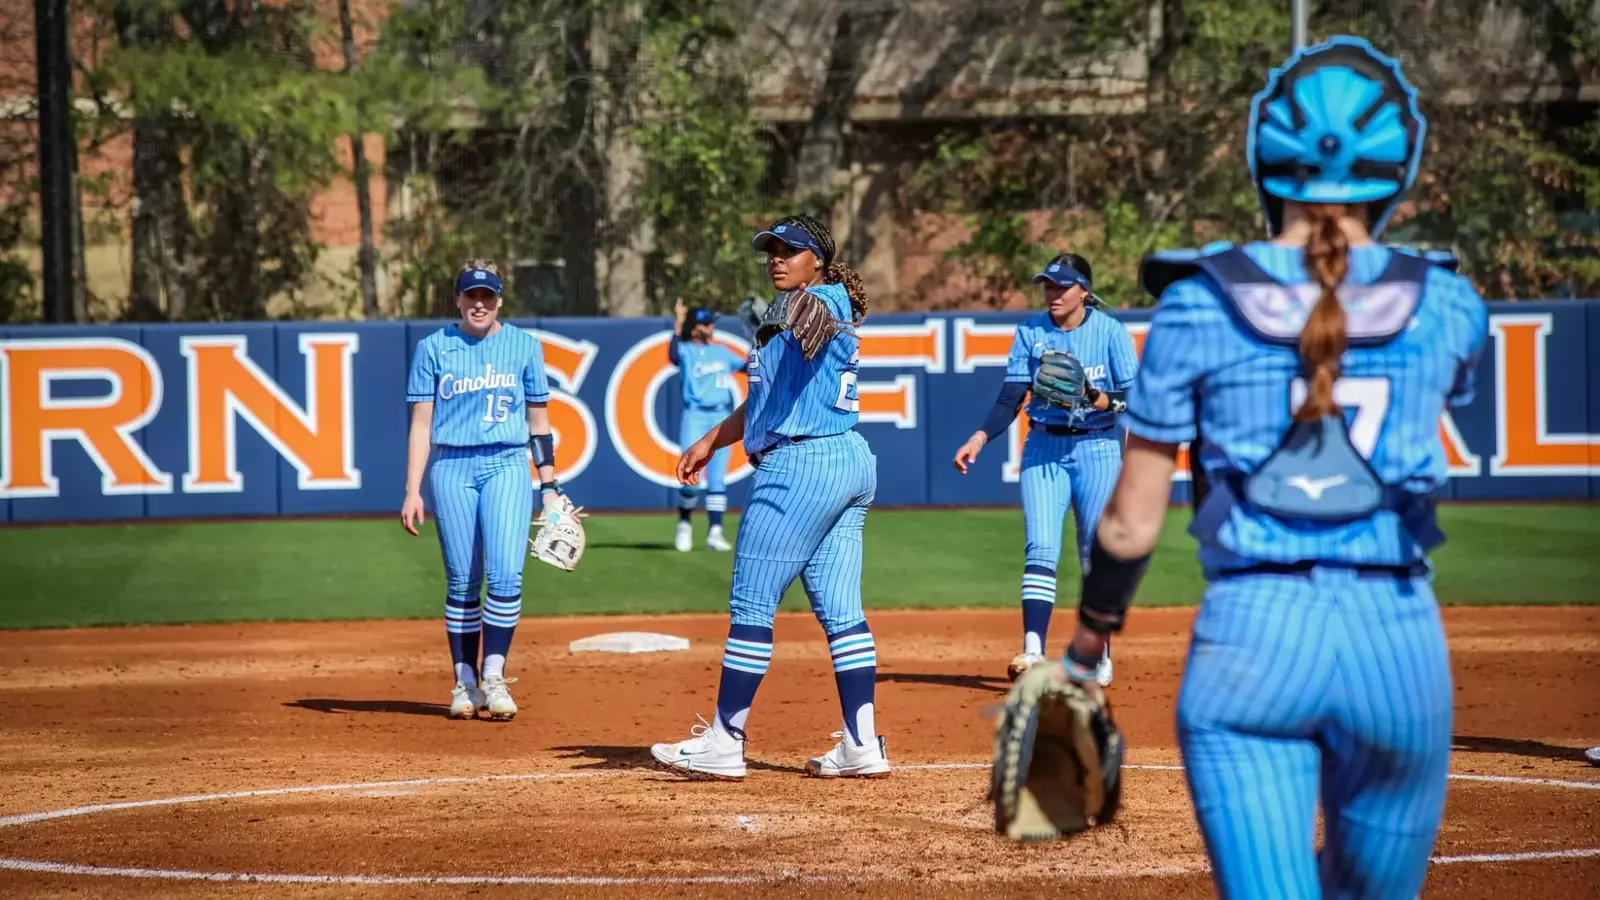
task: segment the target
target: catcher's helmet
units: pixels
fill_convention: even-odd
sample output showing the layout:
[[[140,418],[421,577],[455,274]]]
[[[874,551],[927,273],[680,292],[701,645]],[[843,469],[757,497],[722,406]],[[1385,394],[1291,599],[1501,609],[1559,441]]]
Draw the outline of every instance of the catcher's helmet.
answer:
[[[1247,142],[1247,160],[1273,236],[1282,231],[1282,201],[1347,204],[1372,203],[1371,234],[1378,235],[1417,175],[1427,123],[1417,107],[1417,91],[1403,76],[1398,62],[1357,37],[1339,36],[1298,53],[1269,75],[1267,85],[1252,101]]]

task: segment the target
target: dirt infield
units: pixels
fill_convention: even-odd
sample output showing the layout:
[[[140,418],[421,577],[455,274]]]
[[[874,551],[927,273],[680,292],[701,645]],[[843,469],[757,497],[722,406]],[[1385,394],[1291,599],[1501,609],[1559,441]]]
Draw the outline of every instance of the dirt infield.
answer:
[[[510,662],[522,714],[512,723],[452,722],[443,717],[450,680],[443,628],[433,622],[210,626],[0,633],[0,897],[350,897],[581,896],[1002,897],[1080,886],[1099,898],[1180,898],[1212,895],[1174,743],[1173,706],[1192,610],[1143,610],[1117,646],[1116,712],[1131,744],[1125,809],[1117,824],[1062,843],[1021,847],[994,836],[985,797],[991,725],[982,713],[1002,697],[1017,624],[1015,612],[879,612],[879,722],[897,770],[892,779],[829,783],[800,777],[800,762],[830,746],[840,717],[825,643],[810,617],[780,617],[774,663],[751,718],[751,775],[741,784],[688,783],[648,768],[648,743],[685,738],[696,713],[711,714],[725,617],[524,620]],[[1582,749],[1600,742],[1600,609],[1447,610],[1457,684],[1457,738],[1450,798],[1427,896],[1600,897],[1600,770],[1583,762]],[[691,651],[637,656],[567,653],[568,641],[604,631],[644,629],[691,637]]]

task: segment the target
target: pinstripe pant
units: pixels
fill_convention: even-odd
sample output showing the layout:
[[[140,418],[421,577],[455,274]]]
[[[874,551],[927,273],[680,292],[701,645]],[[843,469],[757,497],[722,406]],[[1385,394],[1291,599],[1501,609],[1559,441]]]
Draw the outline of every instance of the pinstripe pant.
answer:
[[[1056,569],[1061,556],[1063,528],[1069,506],[1074,513],[1079,566],[1086,564],[1095,528],[1120,474],[1123,447],[1114,428],[1101,435],[1057,436],[1036,428],[1029,432],[1023,451],[1021,467],[1021,494],[1026,533],[1025,564]]]
[[[726,479],[732,447],[725,447],[713,453],[704,470],[705,478],[700,484],[691,486],[680,486],[680,493],[686,508],[693,508],[697,493],[721,494],[726,492]],[[680,449],[686,449],[725,419],[732,410],[704,410],[685,407],[680,425]]]
[[[487,572],[488,594],[502,599],[521,596],[523,568],[527,555],[533,504],[533,488],[525,445],[491,445],[465,448],[438,447],[429,475],[437,528],[447,575],[449,599],[460,605],[467,601],[475,606]]]
[[[861,593],[863,521],[876,493],[876,460],[864,438],[854,432],[781,444],[765,454],[755,472],[737,536],[730,602],[732,624],[770,628],[782,596],[797,576],[801,577],[812,608],[827,634],[833,635],[864,621]]]
[[[1432,588],[1425,578],[1360,577],[1351,570],[1319,569],[1307,577],[1247,574],[1212,582],[1197,617],[1178,705],[1178,733],[1189,785],[1219,891],[1224,898],[1416,898],[1421,887],[1444,807],[1451,740],[1452,686],[1446,643]],[[1319,796],[1326,821],[1324,850],[1316,856],[1314,828]]]

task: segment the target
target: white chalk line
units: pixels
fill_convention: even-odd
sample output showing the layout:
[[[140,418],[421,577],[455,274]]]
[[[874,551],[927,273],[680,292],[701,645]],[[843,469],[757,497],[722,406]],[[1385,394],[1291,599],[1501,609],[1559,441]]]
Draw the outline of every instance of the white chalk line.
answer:
[[[188,870],[98,866],[5,858],[0,858],[0,869],[51,874],[187,881],[301,884],[406,885],[497,885],[590,886],[752,884],[794,881],[815,883],[834,882],[878,882],[907,880],[901,875],[828,875],[786,871],[775,875],[712,874],[688,876],[593,876],[564,875],[528,876],[479,875],[435,876],[332,875],[228,872],[204,872]],[[1434,865],[1469,863],[1512,863],[1600,857],[1600,848],[1433,857],[1429,862]],[[1118,872],[1096,872],[1094,877],[1153,877],[1209,873],[1209,865],[1202,864],[1194,866],[1165,866]]]
[[[834,875],[786,871],[775,874],[714,874],[679,876],[487,875],[346,875],[226,872],[203,872],[189,870],[85,865],[0,857],[0,869],[54,874],[192,881],[304,884],[411,885],[503,885],[592,886],[715,884],[747,884],[786,881],[831,882],[891,881],[901,880],[900,875]],[[457,776],[273,788],[99,804],[42,812],[0,817],[0,828],[121,810],[249,798],[469,783],[562,780],[627,776],[647,769],[586,772],[556,772],[475,776]],[[1433,865],[1519,862],[1600,857],[1600,847],[1511,853],[1439,856],[1429,859]],[[1450,774],[1451,779],[1497,783],[1593,789],[1600,789],[1600,783],[1513,776]],[[1115,873],[1120,876],[1141,877],[1209,872],[1208,864],[1191,867],[1166,866]],[[991,766],[987,761],[901,765],[896,769],[924,771],[985,769]],[[1123,768],[1159,771],[1183,771],[1183,765],[1127,764]],[[745,815],[736,817],[740,826],[753,833],[758,826]]]
[[[511,876],[489,875],[437,876],[332,875],[261,873],[208,872],[168,869],[110,867],[0,858],[0,869],[60,874],[189,881],[252,882],[297,884],[428,885],[558,885],[572,886],[595,885],[746,884],[791,880],[800,881],[837,881],[860,880],[849,876],[832,876],[787,872],[774,875],[618,876]]]
[[[1586,782],[1527,777],[1460,774],[1451,773],[1448,778],[1455,780],[1516,784],[1523,785],[1539,785],[1591,790],[1600,790],[1600,782]]]
[[[1493,854],[1477,854],[1453,856],[1435,857],[1429,861],[1434,864],[1477,863],[1513,862],[1564,859],[1590,858],[1600,856],[1600,848],[1594,848]]]
[[[40,821],[146,807],[189,804],[221,800],[354,790],[406,787],[441,784],[590,778],[599,777],[600,772],[559,772],[480,776],[456,776],[388,781],[304,786],[219,793],[108,803],[43,812],[0,817],[0,828],[33,823]]]

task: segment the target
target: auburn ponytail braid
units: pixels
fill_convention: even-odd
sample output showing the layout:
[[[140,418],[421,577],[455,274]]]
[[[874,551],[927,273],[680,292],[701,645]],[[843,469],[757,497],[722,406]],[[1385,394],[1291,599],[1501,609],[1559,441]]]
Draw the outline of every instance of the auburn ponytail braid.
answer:
[[[823,278],[826,283],[842,284],[846,289],[854,316],[855,322],[859,323],[868,316],[868,300],[863,279],[855,270],[835,260],[836,242],[831,230],[824,224],[811,216],[802,214],[781,218],[775,225],[799,226],[813,237],[823,252]]]
[[[1336,292],[1349,272],[1349,241],[1338,223],[1345,208],[1337,205],[1309,204],[1306,208],[1313,227],[1312,235],[1305,252],[1306,268],[1321,288],[1321,295],[1302,329],[1299,342],[1299,353],[1309,384],[1306,400],[1296,413],[1296,420],[1313,421],[1340,412],[1334,397],[1334,385],[1341,372],[1341,358],[1348,345],[1347,317]]]

